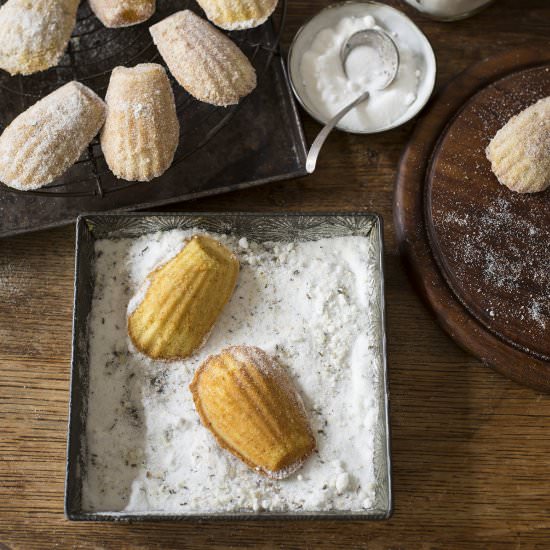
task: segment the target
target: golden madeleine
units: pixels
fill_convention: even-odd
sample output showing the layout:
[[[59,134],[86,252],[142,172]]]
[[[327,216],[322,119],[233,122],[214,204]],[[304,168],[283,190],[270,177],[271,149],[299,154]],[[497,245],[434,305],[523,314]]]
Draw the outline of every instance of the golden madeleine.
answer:
[[[135,347],[141,352],[154,359],[175,360],[187,357],[202,346],[223,309],[233,293],[239,272],[239,262],[233,253],[215,239],[200,234],[190,239],[176,256],[147,276],[146,287],[138,293],[138,297],[143,296],[137,307],[130,312],[128,318],[128,334]],[[136,304],[133,300],[131,307]]]
[[[141,23],[149,19],[155,13],[156,5],[156,0],[89,0],[90,6],[92,10],[98,18],[106,27],[111,28],[127,27]]]
[[[486,149],[486,154],[494,173],[501,184],[518,193],[532,193],[542,191],[550,187],[550,96],[540,100],[509,120],[495,135]]]
[[[209,20],[217,26],[227,30],[239,30],[253,28],[263,24],[273,12],[278,4],[278,0],[197,0],[202,9],[204,10]]]
[[[228,37],[205,20],[188,10],[175,13],[149,28],[154,41],[170,71],[175,78],[192,96],[201,101],[219,106],[227,106],[235,104],[255,89],[257,82],[255,70],[246,56]]]
[[[18,74],[26,75],[45,70],[56,65],[63,55],[75,26],[79,0],[8,0],[0,9],[0,67],[13,75]]]
[[[131,68],[117,67],[113,70],[106,96],[107,116],[101,135],[101,146],[107,163],[112,172],[119,178],[130,181],[148,181],[161,175],[171,166],[179,141],[180,129],[173,92],[165,70],[160,64],[146,63]]]
[[[105,121],[105,103],[91,89],[78,82],[73,81],[56,90],[36,103],[13,120],[0,137],[0,181],[11,187],[21,190],[30,190],[39,188],[52,182],[59,177],[76,162],[99,131]]]
[[[212,432],[219,444],[240,459],[250,467],[271,478],[282,479],[296,471],[315,450],[316,443],[307,418],[304,405],[285,369],[260,348],[247,346],[233,346],[222,350],[219,355],[210,356],[199,367],[190,386],[196,409],[204,425]]]

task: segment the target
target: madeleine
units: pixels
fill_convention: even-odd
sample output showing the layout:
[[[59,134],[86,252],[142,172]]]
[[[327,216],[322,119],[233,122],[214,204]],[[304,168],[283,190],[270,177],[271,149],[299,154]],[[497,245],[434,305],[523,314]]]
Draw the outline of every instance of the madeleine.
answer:
[[[518,193],[531,193],[540,192],[550,187],[550,97],[545,97],[510,119],[495,135],[486,149],[486,154],[494,173],[501,184]]]
[[[255,89],[257,82],[255,71],[247,57],[227,36],[203,19],[188,10],[175,13],[150,28],[153,40],[174,77],[192,96],[201,101],[219,106],[227,106],[236,104]]]
[[[58,64],[66,49],[76,22],[76,17],[79,0],[8,0],[0,9],[0,68],[13,75],[18,74],[26,75],[45,70]]]
[[[283,479],[296,471],[315,450],[316,443],[308,421],[304,405],[290,378],[282,366],[260,348],[248,346],[233,346],[223,350],[217,355],[207,358],[197,370],[190,386],[196,408],[204,426],[210,430],[220,445],[255,470],[273,479]]]
[[[163,174],[171,166],[179,141],[180,126],[177,116],[173,92],[164,68],[160,64],[138,64],[134,68],[117,67],[113,70],[106,96],[107,116],[101,135],[101,146],[107,163],[112,172],[119,178],[131,181],[148,181]]]
[[[151,273],[135,299],[130,302],[130,312],[128,318],[128,333],[133,344],[142,353],[153,359],[173,360],[182,359],[191,355],[203,345],[234,290],[239,272],[239,263],[236,257],[223,245],[211,237],[200,235],[190,239],[175,257]]]
[[[74,81],[63,86],[36,103],[13,120],[0,137],[0,180],[8,186],[22,190],[30,190],[42,187],[52,182],[63,174],[76,162],[99,131],[105,120],[105,103],[91,89],[78,82]]]

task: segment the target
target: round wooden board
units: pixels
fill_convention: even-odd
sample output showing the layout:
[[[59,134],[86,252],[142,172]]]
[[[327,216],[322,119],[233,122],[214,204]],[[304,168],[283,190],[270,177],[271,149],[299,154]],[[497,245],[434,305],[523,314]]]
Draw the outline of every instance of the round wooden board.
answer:
[[[521,49],[507,52],[480,62],[457,77],[432,102],[427,112],[419,122],[401,159],[394,202],[394,215],[401,252],[415,285],[436,315],[441,325],[457,343],[509,378],[542,391],[550,391],[550,323],[545,322],[548,304],[548,284],[550,191],[532,195],[518,195],[501,186],[491,172],[484,150],[492,136],[509,118],[537,100],[550,94],[550,50]]]

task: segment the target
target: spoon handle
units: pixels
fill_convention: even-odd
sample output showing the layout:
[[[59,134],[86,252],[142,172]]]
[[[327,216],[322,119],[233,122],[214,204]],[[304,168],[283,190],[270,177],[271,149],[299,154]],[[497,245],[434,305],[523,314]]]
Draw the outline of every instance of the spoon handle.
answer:
[[[310,174],[314,172],[319,154],[322,147],[328,136],[340,120],[351,110],[359,104],[368,99],[370,93],[366,91],[359,96],[351,103],[344,108],[338,113],[324,126],[315,139],[308,153],[306,164],[306,171]]]

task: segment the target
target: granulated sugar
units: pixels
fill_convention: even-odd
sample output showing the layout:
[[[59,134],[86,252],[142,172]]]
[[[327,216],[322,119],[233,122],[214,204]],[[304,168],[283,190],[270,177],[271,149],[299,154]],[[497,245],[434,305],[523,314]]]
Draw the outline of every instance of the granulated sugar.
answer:
[[[345,237],[293,244],[277,243],[258,244],[242,238],[216,236],[239,255],[241,267],[237,288],[203,349],[185,361],[170,363],[149,360],[131,350],[125,325],[129,301],[153,268],[176,254],[193,231],[176,230],[148,235],[137,239],[105,240],[96,242],[96,277],[89,338],[89,397],[86,434],[87,462],[82,488],[83,508],[89,511],[156,512],[173,513],[239,511],[288,511],[364,510],[373,506],[376,493],[374,446],[381,404],[379,399],[380,345],[373,327],[380,322],[375,304],[380,298],[375,253],[367,237]],[[270,480],[253,471],[218,446],[210,432],[200,424],[188,387],[196,368],[208,356],[232,344],[257,345],[276,357],[289,372],[304,400],[319,449],[299,471],[286,480]]]

